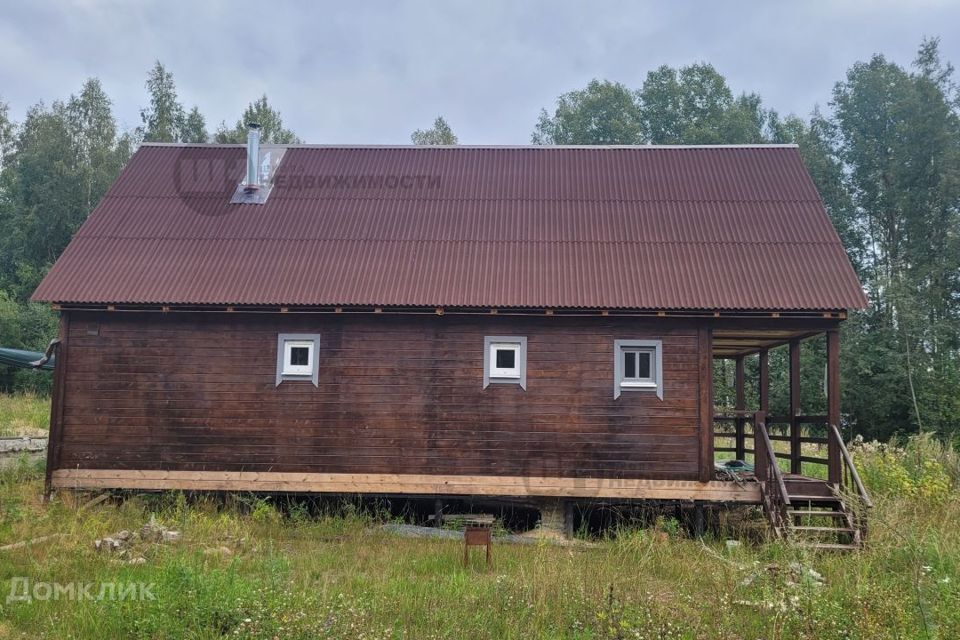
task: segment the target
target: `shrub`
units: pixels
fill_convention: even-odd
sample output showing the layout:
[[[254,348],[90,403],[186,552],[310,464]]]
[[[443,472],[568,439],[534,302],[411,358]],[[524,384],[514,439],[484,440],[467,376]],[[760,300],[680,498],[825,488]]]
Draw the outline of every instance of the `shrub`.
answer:
[[[901,441],[894,440],[890,443],[868,442],[859,439],[854,441],[851,448],[859,473],[870,491],[879,495],[899,495],[917,499],[934,504],[940,504],[954,497],[960,484],[960,457],[951,445],[942,443],[931,434],[920,434]]]

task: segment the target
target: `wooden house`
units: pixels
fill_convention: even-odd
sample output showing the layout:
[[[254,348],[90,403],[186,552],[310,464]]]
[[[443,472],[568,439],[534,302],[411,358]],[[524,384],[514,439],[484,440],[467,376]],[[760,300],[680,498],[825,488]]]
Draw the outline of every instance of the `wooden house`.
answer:
[[[864,293],[795,146],[455,147],[260,146],[253,130],[248,145],[142,145],[33,295],[54,304],[61,316],[47,475],[49,488],[135,488],[398,495],[528,497],[569,501],[601,499],[763,503],[777,532],[798,525],[800,510],[842,511],[841,525],[852,523],[852,510],[840,493],[858,484],[839,435],[839,327],[848,310],[865,306]],[[804,415],[799,392],[800,340],[826,336],[829,408],[825,415]],[[768,416],[768,351],[782,346],[790,351],[791,413]],[[714,416],[712,369],[717,357],[737,361],[739,405],[732,415]],[[755,455],[756,475],[738,483],[715,471],[715,453],[722,448],[741,459]],[[745,410],[744,357],[760,353],[760,406]],[[820,462],[826,481],[805,479],[800,470]],[[802,454],[807,443],[823,446],[822,458]],[[789,453],[772,450],[777,438],[787,442]]]

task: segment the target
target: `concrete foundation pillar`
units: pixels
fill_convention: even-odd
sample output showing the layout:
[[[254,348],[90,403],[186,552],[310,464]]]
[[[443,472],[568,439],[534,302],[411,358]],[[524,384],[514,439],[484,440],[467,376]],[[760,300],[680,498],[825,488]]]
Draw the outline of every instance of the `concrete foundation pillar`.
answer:
[[[567,538],[568,523],[572,535],[572,509],[568,512],[568,507],[566,501],[556,499],[540,501],[539,507],[540,519],[537,529],[538,537],[561,538]]]

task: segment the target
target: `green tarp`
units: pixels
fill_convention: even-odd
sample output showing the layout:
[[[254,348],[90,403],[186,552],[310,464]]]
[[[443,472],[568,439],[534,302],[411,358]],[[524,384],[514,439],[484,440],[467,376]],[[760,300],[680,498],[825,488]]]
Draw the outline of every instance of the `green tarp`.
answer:
[[[23,368],[34,368],[31,363],[40,360],[45,355],[41,352],[4,348],[0,348],[0,365],[6,365]],[[49,361],[43,364],[39,369],[46,370],[54,370],[55,356],[52,356]]]
[[[755,469],[753,464],[739,460],[729,460],[722,462],[716,462],[715,467],[718,471],[722,471],[736,473],[754,473]]]

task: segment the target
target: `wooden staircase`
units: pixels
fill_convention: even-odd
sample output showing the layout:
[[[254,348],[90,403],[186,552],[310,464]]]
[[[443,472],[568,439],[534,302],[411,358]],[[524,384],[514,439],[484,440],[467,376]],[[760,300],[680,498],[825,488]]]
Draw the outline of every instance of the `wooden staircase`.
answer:
[[[828,440],[832,454],[830,469],[827,475],[834,479],[830,481],[781,472],[767,429],[765,412],[757,412],[753,417],[755,477],[761,486],[762,505],[775,536],[795,541],[798,545],[818,550],[849,551],[862,548],[866,537],[866,512],[872,505],[838,430],[834,425],[828,425]]]
[[[786,511],[786,519],[785,536],[800,546],[819,550],[850,551],[861,548],[863,543],[863,531],[858,524],[860,519],[826,481],[800,476],[787,476],[783,479],[789,498],[789,505]]]

